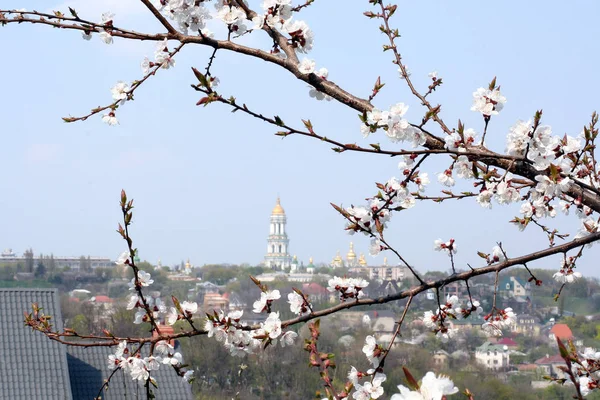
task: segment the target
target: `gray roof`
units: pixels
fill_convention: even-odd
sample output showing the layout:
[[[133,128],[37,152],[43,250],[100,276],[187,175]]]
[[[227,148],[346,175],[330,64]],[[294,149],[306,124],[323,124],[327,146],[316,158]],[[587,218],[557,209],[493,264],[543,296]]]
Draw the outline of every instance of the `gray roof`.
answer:
[[[55,330],[63,330],[63,324],[57,289],[0,289],[0,313],[2,320],[0,327],[0,399],[23,400],[43,399],[48,400],[90,400],[95,398],[111,371],[107,368],[107,358],[111,352],[111,348],[95,347],[66,346],[54,341],[24,325],[24,311],[31,312],[31,303],[38,303],[44,314],[53,316],[51,321]],[[157,399],[188,400],[192,399],[190,385],[183,383],[172,368],[164,365],[152,374],[157,380],[158,387],[153,390]],[[103,400],[123,399],[125,391],[127,398],[146,399],[144,388],[118,372],[111,379],[109,390],[102,395]]]
[[[112,371],[108,369],[107,364],[108,355],[115,351],[109,348],[101,347],[89,347],[69,346],[67,355],[73,396],[73,400],[90,400],[96,397],[105,379],[109,377]],[[157,399],[182,400],[192,400],[190,384],[185,384],[172,367],[162,364],[158,371],[152,371],[152,376],[157,380],[158,388],[153,388],[153,392]],[[108,390],[104,392],[102,400],[137,399],[147,399],[144,386],[135,382],[128,376],[124,376],[123,371],[117,371],[111,379]],[[142,351],[142,355],[147,355],[147,351]]]
[[[0,313],[2,320],[0,327],[0,398],[4,399],[29,400],[35,399],[62,400],[72,400],[70,381],[67,368],[61,367],[67,365],[66,347],[54,341],[24,325],[24,311],[31,312],[32,303],[38,303],[45,315],[52,315],[52,323],[56,328],[62,330],[63,326],[62,318],[56,289],[0,289]]]

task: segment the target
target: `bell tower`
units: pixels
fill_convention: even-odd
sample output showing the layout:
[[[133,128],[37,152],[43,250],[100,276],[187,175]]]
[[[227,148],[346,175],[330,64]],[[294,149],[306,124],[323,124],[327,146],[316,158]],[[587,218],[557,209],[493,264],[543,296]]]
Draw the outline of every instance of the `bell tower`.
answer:
[[[270,229],[267,241],[267,253],[265,257],[264,263],[267,267],[280,269],[289,268],[291,265],[291,257],[289,253],[289,239],[286,230],[286,215],[278,196],[276,204],[272,211],[270,219]]]

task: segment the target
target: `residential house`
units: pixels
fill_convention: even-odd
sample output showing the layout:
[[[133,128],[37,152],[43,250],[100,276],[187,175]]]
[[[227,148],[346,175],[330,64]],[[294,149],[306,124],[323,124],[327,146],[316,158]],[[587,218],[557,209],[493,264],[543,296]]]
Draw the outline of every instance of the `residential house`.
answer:
[[[579,340],[574,337],[572,332],[568,325],[563,323],[553,324],[550,330],[548,336],[552,344],[556,344],[556,338],[558,338],[565,343],[570,340],[573,341],[576,346],[583,346],[583,340]]]
[[[436,369],[442,369],[447,367],[448,366],[449,358],[449,353],[443,350],[436,350],[433,354],[432,358],[433,360],[434,365]]]
[[[229,300],[224,296],[217,293],[208,293],[204,295],[203,308],[204,312],[209,312],[213,310],[227,310],[229,305]]]
[[[481,328],[481,327],[485,321],[482,317],[472,314],[466,318],[446,320],[446,321],[450,326],[452,328],[462,331]]]
[[[504,277],[500,280],[498,287],[498,291],[502,296],[509,297],[526,297],[530,295],[530,282],[525,282],[518,278],[514,276]]]
[[[338,319],[337,325],[342,329],[353,329],[366,325],[374,332],[374,334],[377,338],[387,333],[393,333],[395,329],[395,322],[397,319],[397,315],[393,312],[389,310],[371,310],[367,311],[343,311],[336,313],[335,318]]]
[[[453,296],[457,296],[459,299],[463,299],[468,298],[468,291],[466,285],[464,281],[455,281],[443,286],[442,291],[444,297],[440,300],[443,302],[445,298],[446,299]]]
[[[495,343],[498,345],[507,347],[509,351],[517,350],[519,348],[519,344],[512,339],[510,338],[504,337],[500,339]]]
[[[228,307],[229,307],[229,311],[238,311],[243,310],[247,307],[247,303],[236,293],[234,292],[230,292],[232,293],[226,293],[222,296],[226,298],[227,298],[229,302]]]
[[[504,370],[508,368],[510,363],[510,355],[506,346],[493,344],[489,342],[485,342],[484,344],[476,348],[475,358],[478,363],[491,370]]]
[[[108,356],[114,352],[113,348],[95,347],[65,346],[24,325],[24,311],[31,311],[32,303],[36,303],[43,309],[43,313],[52,316],[51,322],[55,330],[63,331],[63,323],[57,289],[0,289],[0,313],[2,320],[0,327],[0,392],[0,399],[23,400],[41,399],[48,400],[88,400],[96,398],[104,382],[110,375],[112,371],[107,368]],[[183,383],[172,368],[161,367],[158,371],[152,371],[152,375],[157,381],[159,387],[152,390],[158,398],[166,397],[177,400],[192,400],[192,394],[189,385]],[[123,374],[117,373],[111,379],[109,389],[102,393],[102,400],[112,400],[128,398],[146,399],[145,390],[140,390],[139,384]]]
[[[541,374],[550,376],[554,378],[560,379],[567,378],[564,372],[558,367],[563,367],[566,365],[564,359],[559,355],[549,356],[547,353],[546,356],[542,358],[535,361],[534,363],[538,368],[538,370]]]
[[[303,283],[301,289],[304,295],[307,296],[310,302],[320,302],[329,301],[331,296],[331,292],[321,285],[317,283],[312,282],[310,283]]]
[[[533,310],[533,304],[528,296],[517,296],[515,297],[505,297],[501,299],[502,304],[502,308],[512,308],[514,312],[518,315],[523,314],[530,314]]]
[[[401,292],[401,282],[395,279],[385,280],[378,285],[375,283],[367,288],[367,290],[369,297],[382,297]]]
[[[541,325],[538,317],[528,314],[518,314],[512,326],[511,324],[511,332],[512,332],[529,336],[536,336],[540,335]]]
[[[573,340],[573,335],[571,330],[567,324],[557,323],[559,324],[554,324],[551,328],[549,332],[549,339],[555,341],[557,337],[563,341]]]

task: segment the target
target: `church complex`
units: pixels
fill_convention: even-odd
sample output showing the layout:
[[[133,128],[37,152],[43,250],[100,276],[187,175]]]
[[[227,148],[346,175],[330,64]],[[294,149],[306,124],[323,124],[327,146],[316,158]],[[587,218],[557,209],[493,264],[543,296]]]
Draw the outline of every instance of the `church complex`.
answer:
[[[300,265],[296,256],[291,256],[289,252],[289,239],[286,226],[287,222],[287,218],[278,196],[275,206],[271,212],[269,234],[267,240],[267,251],[263,262],[264,266],[277,270],[288,270],[293,273],[296,272],[313,272],[315,267],[311,256],[309,263],[306,267]],[[371,278],[386,280],[402,280],[405,276],[404,267],[388,265],[385,257],[382,266],[369,266],[364,254],[356,255],[352,241],[350,247],[345,259],[341,256],[339,250],[328,266],[334,268],[349,268],[351,272],[360,273],[364,273]]]

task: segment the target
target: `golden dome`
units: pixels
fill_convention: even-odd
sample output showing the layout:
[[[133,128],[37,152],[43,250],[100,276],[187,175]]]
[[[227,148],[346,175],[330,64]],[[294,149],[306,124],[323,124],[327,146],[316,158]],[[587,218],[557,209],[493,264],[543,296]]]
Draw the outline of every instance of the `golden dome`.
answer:
[[[363,266],[367,266],[367,262],[365,258],[364,254],[361,253],[360,257],[359,258],[359,262],[358,260],[359,265]]]
[[[350,242],[350,248],[346,256],[346,259],[349,261],[353,261],[356,259],[356,255],[354,251],[354,247],[352,242]]]
[[[312,255],[309,259],[309,264],[313,264],[313,258]]]
[[[335,263],[339,263],[343,262],[343,261],[340,255],[340,251],[338,249],[336,257],[334,257],[333,262]]]
[[[274,207],[272,211],[272,215],[285,215],[285,212],[280,203],[280,199],[278,196],[276,206]]]

